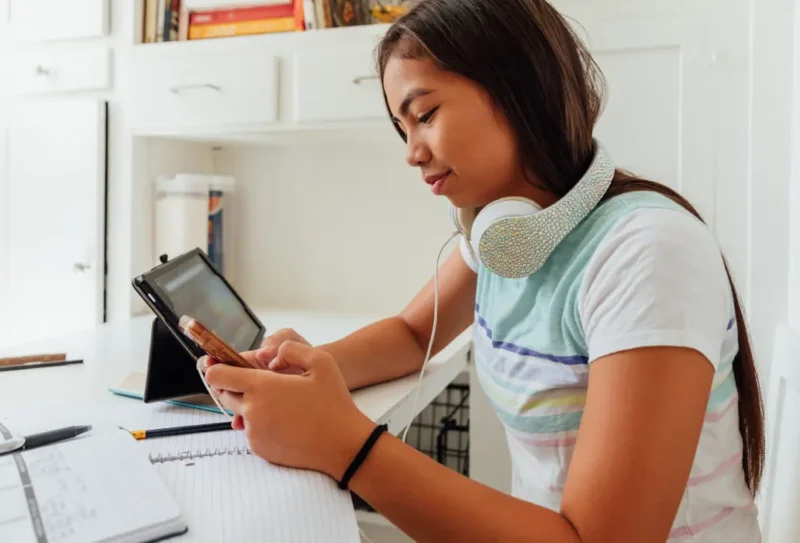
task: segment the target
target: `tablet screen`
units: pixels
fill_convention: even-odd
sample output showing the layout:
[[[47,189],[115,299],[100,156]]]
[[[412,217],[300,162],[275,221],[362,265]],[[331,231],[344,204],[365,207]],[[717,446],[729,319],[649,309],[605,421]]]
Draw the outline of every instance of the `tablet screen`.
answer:
[[[253,320],[243,304],[220,277],[211,269],[204,259],[196,255],[152,278],[152,282],[157,286],[164,301],[170,305],[177,318],[183,315],[188,315],[198,320],[239,352],[250,350],[254,345],[260,333],[259,324]]]

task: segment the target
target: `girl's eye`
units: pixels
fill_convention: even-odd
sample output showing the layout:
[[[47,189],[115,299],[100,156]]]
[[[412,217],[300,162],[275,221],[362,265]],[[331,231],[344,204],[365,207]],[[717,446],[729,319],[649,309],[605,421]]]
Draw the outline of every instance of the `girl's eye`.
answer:
[[[438,107],[436,107],[431,110],[425,114],[419,117],[418,118],[418,122],[425,124],[431,119],[434,114],[438,109]]]

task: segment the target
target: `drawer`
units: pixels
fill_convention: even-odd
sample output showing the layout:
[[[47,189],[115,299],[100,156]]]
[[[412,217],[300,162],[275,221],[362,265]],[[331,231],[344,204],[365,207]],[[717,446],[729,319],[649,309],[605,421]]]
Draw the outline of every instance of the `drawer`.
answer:
[[[294,58],[294,114],[296,122],[359,121],[357,120],[388,119],[384,103],[381,83],[375,71],[372,50],[366,47],[342,52],[298,54]]]
[[[111,50],[105,46],[71,49],[64,48],[35,51],[30,50],[18,53],[0,60],[0,79],[4,82],[0,89],[0,93],[6,96],[18,96],[30,94],[54,93],[107,90],[111,85],[110,65],[111,61]]]
[[[34,41],[102,37],[108,35],[110,19],[109,0],[0,0],[0,39],[29,42]]]
[[[129,95],[132,114],[131,123],[135,130],[213,127],[234,125],[271,123],[277,120],[278,108],[278,59],[274,56],[253,51],[216,51],[208,49],[204,51],[177,49],[171,51],[158,46],[145,45],[136,47],[131,68],[131,87]]]

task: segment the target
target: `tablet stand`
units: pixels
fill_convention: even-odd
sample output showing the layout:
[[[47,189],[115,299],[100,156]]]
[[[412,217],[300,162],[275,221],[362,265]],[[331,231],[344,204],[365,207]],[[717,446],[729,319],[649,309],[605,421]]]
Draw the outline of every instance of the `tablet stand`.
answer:
[[[152,323],[147,374],[143,398],[145,403],[174,399],[190,400],[205,403],[213,403],[205,388],[196,368],[196,359],[173,334],[170,330],[157,316]],[[195,395],[199,397],[186,398]]]

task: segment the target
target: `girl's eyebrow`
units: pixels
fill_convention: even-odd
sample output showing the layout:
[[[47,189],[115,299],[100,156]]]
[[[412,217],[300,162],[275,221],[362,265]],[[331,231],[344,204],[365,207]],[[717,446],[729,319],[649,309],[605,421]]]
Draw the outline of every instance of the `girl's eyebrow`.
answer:
[[[399,107],[401,116],[406,116],[408,113],[411,104],[415,99],[432,93],[433,90],[422,88],[415,88],[410,91],[405,98],[401,104],[400,109]]]

